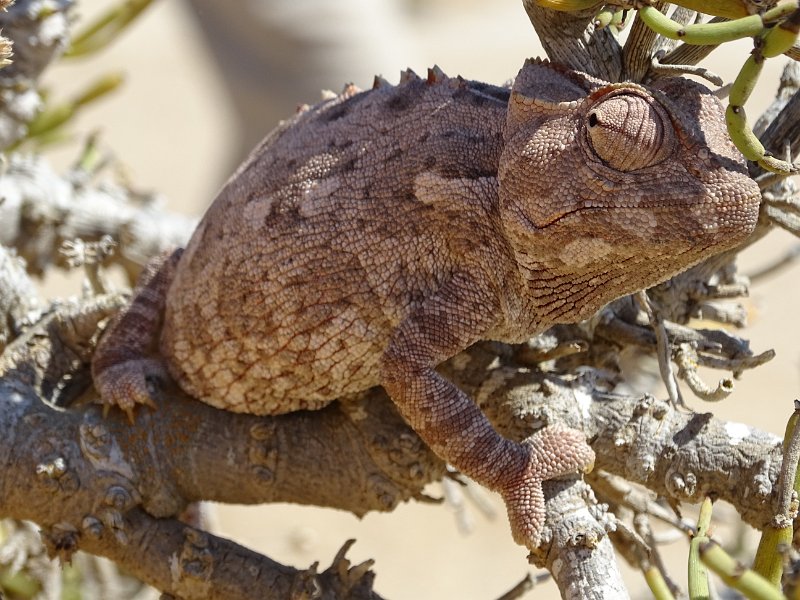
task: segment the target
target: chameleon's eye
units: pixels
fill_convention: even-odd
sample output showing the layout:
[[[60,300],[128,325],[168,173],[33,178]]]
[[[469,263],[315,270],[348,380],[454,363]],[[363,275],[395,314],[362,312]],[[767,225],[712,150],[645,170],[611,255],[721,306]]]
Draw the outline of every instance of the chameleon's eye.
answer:
[[[614,95],[594,105],[587,116],[586,127],[589,141],[596,155],[612,168],[627,172],[658,164],[668,157],[674,145],[674,130],[668,117],[661,107],[639,95],[630,93]]]

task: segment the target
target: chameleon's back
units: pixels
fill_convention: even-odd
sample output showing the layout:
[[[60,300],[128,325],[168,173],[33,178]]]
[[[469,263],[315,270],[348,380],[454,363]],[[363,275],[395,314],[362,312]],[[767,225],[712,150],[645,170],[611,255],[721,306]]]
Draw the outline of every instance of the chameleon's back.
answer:
[[[432,70],[427,80],[407,75],[398,87],[379,83],[374,90],[358,93],[351,85],[342,95],[301,112],[270,135],[224,187],[199,226],[182,257],[168,298],[162,349],[172,373],[187,391],[213,404],[233,410],[267,414],[317,407],[336,397],[377,384],[379,360],[392,330],[420,301],[431,294],[459,262],[469,259],[467,245],[497,244],[493,206],[464,200],[463,206],[432,206],[416,196],[417,178],[423,173],[450,178],[495,178],[508,96],[506,89],[446,77]]]

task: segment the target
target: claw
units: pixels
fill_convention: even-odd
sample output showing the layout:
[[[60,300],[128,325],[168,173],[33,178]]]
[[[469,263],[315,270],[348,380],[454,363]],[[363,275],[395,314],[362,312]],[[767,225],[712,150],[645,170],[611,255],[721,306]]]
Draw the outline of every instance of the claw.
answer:
[[[160,361],[151,359],[140,359],[126,361],[99,371],[95,376],[95,385],[101,396],[95,401],[103,405],[103,418],[107,418],[111,407],[116,405],[127,417],[129,423],[134,424],[135,420],[135,410],[138,405],[145,405],[153,410],[157,410],[157,404],[152,396],[149,382],[165,379],[169,376],[164,366]]]

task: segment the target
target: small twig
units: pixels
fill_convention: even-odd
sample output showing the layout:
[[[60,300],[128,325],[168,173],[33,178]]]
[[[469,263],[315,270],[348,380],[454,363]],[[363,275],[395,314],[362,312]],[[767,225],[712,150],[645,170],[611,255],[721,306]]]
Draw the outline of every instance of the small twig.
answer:
[[[443,495],[444,504],[453,510],[459,531],[465,534],[471,533],[474,528],[474,519],[466,501],[470,502],[486,519],[491,520],[497,516],[497,511],[485,488],[460,473],[451,466],[447,465],[447,476],[442,479]]]
[[[655,332],[645,324],[645,320],[635,316],[621,304],[615,307],[612,303],[598,315],[593,335],[612,341],[617,344],[632,345],[652,349],[656,346]],[[666,332],[673,345],[688,342],[693,343],[698,351],[726,357],[752,356],[748,341],[722,329],[695,328],[669,321],[663,321]],[[643,311],[637,311],[644,318]],[[626,304],[630,301],[626,297]]]
[[[800,123],[798,123],[798,114],[800,114],[800,95],[793,93],[787,102],[782,96],[780,89],[775,104],[776,109],[782,106],[777,114],[759,137],[761,142],[767,150],[776,153],[782,153],[786,145],[790,145],[790,155],[796,155],[800,149]],[[793,65],[784,71],[784,76],[781,83],[782,87],[797,86],[799,80],[797,66]],[[755,165],[751,169],[751,175],[761,174],[762,170]],[[773,112],[771,107],[768,111],[772,114]]]
[[[639,291],[634,296],[638,304],[647,315],[656,337],[656,351],[660,372],[668,393],[671,402],[673,406],[686,408],[672,368],[669,342],[663,320],[658,312],[652,305],[645,291]]]
[[[666,49],[661,49],[655,53],[652,58],[650,67],[649,74],[658,76],[671,77],[687,74],[702,78],[717,86],[722,86],[724,82],[720,76],[704,67],[690,64],[679,64],[665,63],[661,62],[667,53]]]
[[[741,328],[745,327],[747,323],[747,310],[739,303],[735,303],[727,301],[718,302],[712,301],[701,303],[699,308],[700,312],[700,318],[706,320]]]
[[[736,374],[742,371],[752,369],[762,365],[771,360],[775,357],[775,351],[770,349],[754,356],[744,356],[731,358],[714,356],[700,353],[697,354],[697,362],[701,366],[722,370],[729,370]]]
[[[737,282],[715,285],[701,285],[690,291],[691,297],[696,300],[716,299],[714,300],[742,298],[747,295],[749,291],[748,282],[739,278]]]
[[[654,546],[659,546],[673,543],[685,539],[685,534],[676,529],[665,529],[667,530],[652,533],[652,538]]]
[[[73,268],[83,266],[92,291],[95,295],[105,294],[110,292],[106,283],[100,273],[100,265],[112,254],[117,244],[109,235],[105,235],[95,242],[86,242],[80,238],[63,242],[59,252],[65,257],[68,265]]]
[[[470,534],[474,529],[474,520],[471,514],[467,509],[464,500],[464,496],[461,485],[451,478],[446,477],[442,479],[442,486],[445,503],[452,511],[454,515],[458,529],[463,534]],[[448,464],[448,470],[453,469]]]
[[[800,237],[800,215],[787,211],[783,210],[771,204],[767,204],[764,211],[772,222],[794,235]]]
[[[800,198],[795,180],[788,178],[774,178],[771,173],[760,176],[756,179],[762,192],[764,203],[764,211],[771,221],[795,235],[800,237]],[[786,160],[791,161],[791,149],[787,140],[786,145]]]
[[[515,600],[522,597],[526,593],[541,584],[550,579],[549,573],[540,573],[534,576],[529,573],[518,583],[510,590],[502,595],[496,600]]]
[[[644,570],[645,566],[650,563],[651,554],[653,550],[649,543],[638,532],[623,521],[619,519],[616,522],[616,534],[622,538],[627,546],[626,553],[630,559],[634,560],[634,565]]]
[[[518,361],[524,364],[534,364],[550,360],[553,360],[578,353],[586,352],[590,345],[584,340],[574,340],[562,341],[558,340],[556,345],[552,346],[536,346],[529,342],[527,345],[520,347],[515,356]],[[536,341],[535,337],[531,342]]]
[[[644,513],[656,518],[673,527],[683,535],[691,533],[693,529],[691,523],[681,519],[672,511],[667,510],[653,498],[654,494],[648,490],[635,487],[629,482],[618,476],[601,470],[591,474],[590,479],[593,489],[603,496],[604,501],[609,501],[629,508],[637,513]]]
[[[463,491],[464,494],[481,513],[487,519],[492,520],[497,517],[498,512],[489,495],[485,488],[471,480],[469,480]]]
[[[649,585],[654,581],[658,582],[661,593],[658,600],[669,598],[676,596],[681,597],[683,594],[681,589],[669,575],[660,552],[654,538],[647,514],[642,513],[636,515],[633,522],[637,533],[644,541],[650,549],[649,564],[647,569],[645,569],[645,575]],[[665,584],[667,590],[662,589]],[[653,577],[656,574],[660,576]],[[654,567],[655,573],[652,572]]]
[[[678,365],[678,377],[685,381],[694,394],[701,399],[708,402],[715,402],[720,401],[726,398],[732,393],[734,386],[732,378],[724,378],[719,381],[718,386],[714,389],[707,386],[700,377],[697,371],[697,367],[699,363],[697,352],[691,344],[685,343],[679,345],[674,355],[676,364]]]
[[[782,182],[787,180],[787,175],[779,173],[766,172],[754,178],[762,191],[766,190]],[[792,162],[791,160],[786,162]]]

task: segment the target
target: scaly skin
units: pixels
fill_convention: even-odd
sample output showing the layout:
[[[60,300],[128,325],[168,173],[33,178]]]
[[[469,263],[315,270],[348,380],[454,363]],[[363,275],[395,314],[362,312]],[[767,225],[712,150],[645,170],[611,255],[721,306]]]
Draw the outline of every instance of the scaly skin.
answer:
[[[522,444],[501,438],[471,399],[434,371],[435,366],[481,338],[519,342],[551,325],[585,318],[616,297],[655,284],[712,254],[741,242],[755,226],[760,194],[726,133],[722,107],[703,86],[684,80],[666,80],[651,89],[632,84],[610,84],[539,62],[527,62],[510,91],[430,71],[427,81],[407,72],[396,88],[379,79],[371,92],[347,88],[342,95],[301,112],[270,135],[224,187],[202,221],[176,267],[173,260],[151,270],[129,312],[112,324],[97,350],[94,373],[104,402],[125,407],[148,400],[146,348],[158,336],[157,317],[134,316],[139,297],[157,311],[153,296],[166,295],[160,353],[170,373],[189,394],[220,408],[259,415],[319,408],[342,395],[382,384],[409,423],[440,457],[505,497],[515,540],[533,549],[538,543],[545,513],[541,480],[584,469],[595,458],[579,432],[551,426]],[[108,375],[112,368],[125,372],[124,387]]]

